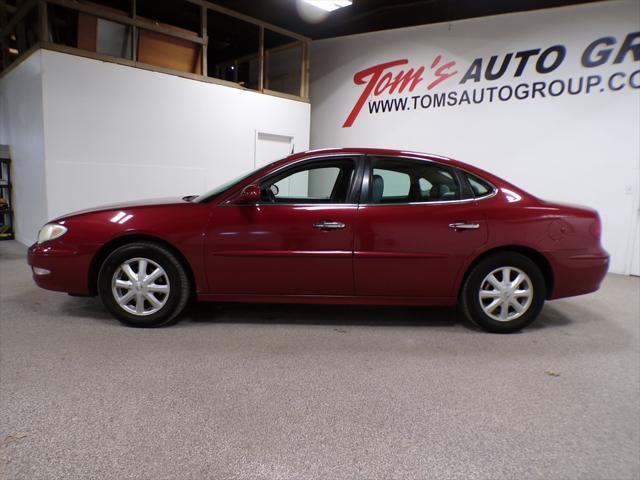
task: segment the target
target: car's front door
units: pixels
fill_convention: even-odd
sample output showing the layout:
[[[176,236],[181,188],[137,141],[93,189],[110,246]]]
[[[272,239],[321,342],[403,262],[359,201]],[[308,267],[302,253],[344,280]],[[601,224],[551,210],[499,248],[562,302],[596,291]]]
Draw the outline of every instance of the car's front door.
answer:
[[[259,183],[262,197],[260,202],[249,205],[228,201],[215,206],[206,234],[205,245],[205,262],[211,293],[231,295],[354,295],[352,258],[354,232],[360,181],[356,181],[363,160],[356,156],[335,156],[302,161],[266,176]]]
[[[365,175],[365,186],[358,214],[358,223],[354,245],[354,275],[357,295],[372,296],[438,298],[445,300],[453,295],[453,284],[465,260],[487,240],[487,227],[481,210],[468,188],[462,189],[459,174],[454,169],[435,162],[387,157],[370,157]]]

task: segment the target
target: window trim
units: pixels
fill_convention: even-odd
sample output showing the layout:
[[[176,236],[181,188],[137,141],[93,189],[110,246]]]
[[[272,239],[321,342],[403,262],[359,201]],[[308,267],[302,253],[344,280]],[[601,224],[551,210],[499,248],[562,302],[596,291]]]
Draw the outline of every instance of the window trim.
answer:
[[[257,206],[261,207],[286,206],[324,206],[328,207],[343,206],[358,206],[358,200],[361,194],[362,180],[364,170],[365,154],[341,154],[319,155],[311,157],[306,157],[281,166],[270,172],[248,183],[244,183],[240,189],[252,184],[260,184],[291,169],[295,169],[308,163],[318,163],[324,160],[330,161],[333,159],[351,159],[354,163],[354,173],[347,194],[346,202],[334,203],[317,203],[313,202],[305,203],[275,203],[257,202],[253,204],[239,204],[233,202],[237,189],[225,196],[218,204],[220,206],[244,206],[253,207]]]
[[[358,204],[361,206],[386,206],[428,205],[461,204],[489,199],[497,195],[498,189],[493,183],[478,175],[457,166],[451,166],[431,159],[401,155],[376,155],[366,154],[365,161],[362,186]],[[369,202],[370,179],[373,171],[372,166],[372,157],[381,157],[422,162],[432,164],[449,169],[456,180],[460,184],[461,194],[467,198],[452,200],[444,200],[428,202],[379,203],[373,203]],[[463,185],[467,182],[466,177],[462,175],[462,172],[477,176],[491,186],[493,190],[491,194],[476,198],[470,186],[466,187],[470,190],[471,195],[467,197],[469,191],[465,194]]]

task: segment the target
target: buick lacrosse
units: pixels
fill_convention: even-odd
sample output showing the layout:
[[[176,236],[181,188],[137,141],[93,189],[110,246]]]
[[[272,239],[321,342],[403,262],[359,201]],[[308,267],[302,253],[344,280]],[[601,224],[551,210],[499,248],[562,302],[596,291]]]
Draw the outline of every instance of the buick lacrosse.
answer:
[[[106,206],[66,215],[43,226],[27,258],[38,286],[80,296],[99,295],[106,308],[123,323],[137,327],[157,327],[175,322],[190,299],[219,302],[269,302],[339,304],[459,306],[466,317],[488,331],[506,333],[523,329],[539,315],[545,301],[597,291],[608,269],[609,257],[600,245],[601,223],[593,209],[544,201],[479,168],[447,158],[420,153],[377,149],[333,149],[299,153],[268,165],[202,195]]]

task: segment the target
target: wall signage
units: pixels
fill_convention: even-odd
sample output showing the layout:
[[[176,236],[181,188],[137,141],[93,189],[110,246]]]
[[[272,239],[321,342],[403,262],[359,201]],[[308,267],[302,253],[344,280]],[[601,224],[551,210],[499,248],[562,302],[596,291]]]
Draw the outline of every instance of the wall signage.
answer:
[[[570,53],[566,46],[560,44],[474,59],[469,66],[463,66],[439,53],[427,65],[411,65],[408,59],[402,58],[371,66],[356,73],[353,78],[354,84],[361,87],[359,96],[344,123],[342,128],[350,128],[363,112],[373,115],[388,113],[451,107],[487,103],[549,98],[565,95],[583,95],[598,92],[615,92],[627,89],[640,89],[640,68],[632,72],[619,71],[606,75],[596,73],[599,66],[618,65],[624,62],[640,62],[640,32],[631,32],[621,39],[609,35],[595,39],[578,53],[580,65],[584,70],[584,75],[550,79],[544,77],[537,81],[504,84],[505,79],[516,80],[524,74],[544,76],[555,72],[566,60]],[[454,84],[461,87],[452,90]]]

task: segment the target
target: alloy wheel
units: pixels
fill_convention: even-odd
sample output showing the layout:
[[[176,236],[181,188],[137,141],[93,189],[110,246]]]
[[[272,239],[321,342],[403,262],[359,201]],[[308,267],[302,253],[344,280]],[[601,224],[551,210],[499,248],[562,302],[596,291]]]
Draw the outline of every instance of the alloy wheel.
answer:
[[[163,308],[169,298],[170,290],[169,278],[166,272],[158,263],[146,258],[132,258],[121,264],[114,273],[112,279],[112,293],[118,305],[127,312],[137,316],[145,316],[154,314]]]
[[[508,322],[519,318],[526,313],[532,303],[534,294],[533,285],[528,275],[521,269],[511,266],[504,266],[491,271],[481,282],[478,294],[481,308],[485,314],[494,320],[501,322]]]

